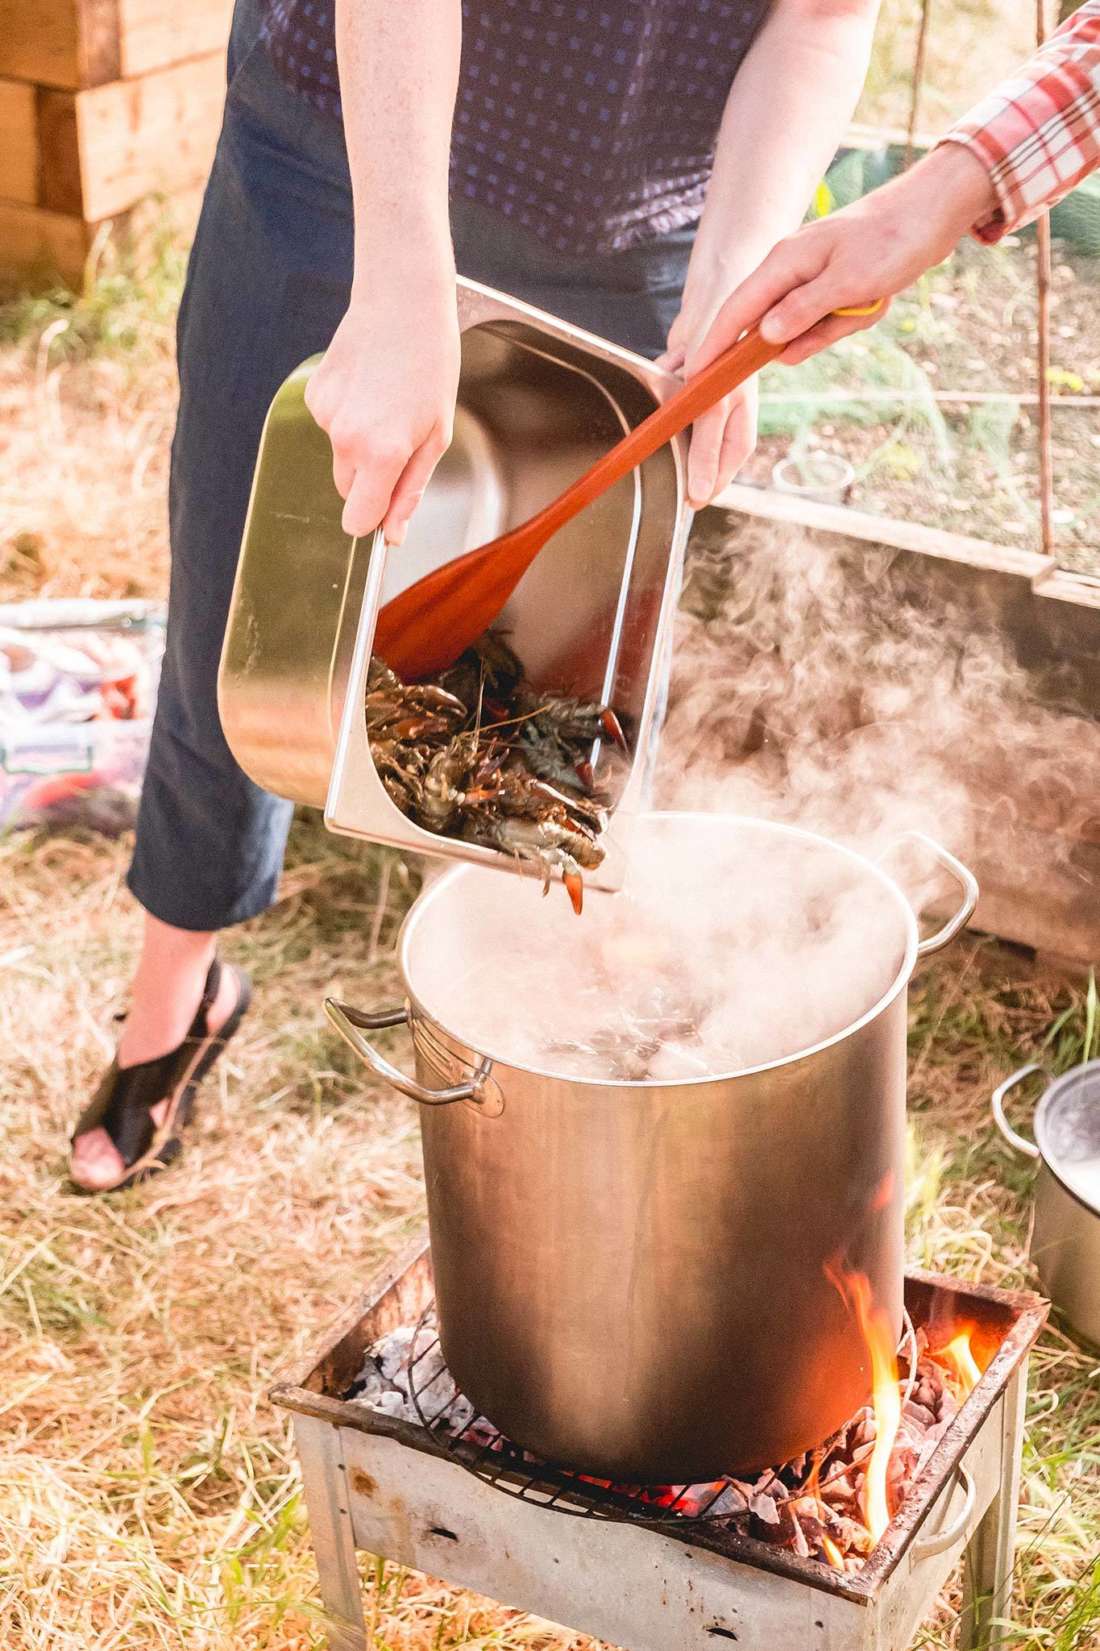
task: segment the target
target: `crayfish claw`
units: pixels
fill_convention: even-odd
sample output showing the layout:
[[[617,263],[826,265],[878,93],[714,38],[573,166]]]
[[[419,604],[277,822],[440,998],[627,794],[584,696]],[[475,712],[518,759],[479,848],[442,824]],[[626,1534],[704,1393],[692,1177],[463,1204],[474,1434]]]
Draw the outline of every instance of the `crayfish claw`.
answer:
[[[629,748],[624,731],[618,717],[610,705],[602,708],[599,714],[600,725],[605,733],[625,754],[629,754]]]
[[[583,879],[580,869],[574,864],[571,869],[562,868],[562,879],[567,891],[574,911],[577,916],[582,915],[583,903]]]

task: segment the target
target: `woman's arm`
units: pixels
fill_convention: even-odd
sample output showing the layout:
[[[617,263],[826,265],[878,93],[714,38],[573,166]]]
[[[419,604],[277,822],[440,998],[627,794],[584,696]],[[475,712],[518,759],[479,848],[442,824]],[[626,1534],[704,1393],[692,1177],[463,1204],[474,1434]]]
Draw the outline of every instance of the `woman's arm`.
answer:
[[[1055,203],[1100,164],[1100,0],[1088,0],[1016,74],[960,121],[931,153],[900,177],[839,212],[807,226],[775,247],[757,270],[737,288],[718,315],[697,360],[703,366],[759,318],[766,337],[789,344],[781,359],[793,364],[881,317],[881,309],[870,319],[836,316],[834,310],[892,296],[948,255],[968,231],[992,241]]]
[[[712,176],[688,274],[681,312],[670,334],[666,365],[691,371],[701,363],[697,352],[727,297],[782,237],[799,225],[818,182],[831,161],[857,101],[864,80],[879,0],[776,0],[735,78],[725,109]],[[756,409],[751,392],[731,399],[695,425],[689,460],[689,497],[701,505],[722,488],[752,450]]]
[[[400,544],[409,518],[451,436],[459,363],[454,260],[449,227],[448,188],[449,151],[460,54],[461,0],[336,0],[337,51],[354,206],[354,278],[349,308],[307,390],[308,408],[332,440],[335,483],[345,501],[343,524],[347,533],[365,534],[383,521],[388,541]]]

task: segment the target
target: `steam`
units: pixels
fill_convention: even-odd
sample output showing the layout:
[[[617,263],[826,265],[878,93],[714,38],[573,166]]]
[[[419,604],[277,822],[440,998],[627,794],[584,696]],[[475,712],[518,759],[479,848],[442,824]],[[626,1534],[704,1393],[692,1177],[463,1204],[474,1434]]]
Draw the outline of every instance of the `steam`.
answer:
[[[1082,835],[1100,842],[1100,728],[1036,697],[1036,681],[1017,661],[994,619],[927,583],[913,589],[913,566],[877,549],[838,547],[754,524],[737,537],[696,547],[678,633],[667,722],[655,778],[656,807],[726,817],[676,829],[638,820],[631,829],[627,885],[620,895],[589,894],[579,922],[555,889],[545,903],[530,886],[485,870],[464,874],[462,898],[436,903],[412,950],[413,989],[435,1017],[474,1048],[507,1061],[565,1075],[665,1082],[734,1072],[803,1052],[856,1022],[888,993],[903,963],[908,923],[899,896],[838,850],[730,821],[729,815],[805,828],[885,866],[915,910],[958,901],[930,854],[908,834],[925,832],[968,861],[978,851],[1017,884]]]
[[[1070,869],[1080,842],[1100,843],[1100,725],[1070,710],[1075,686],[1062,666],[1042,676],[1020,664],[995,614],[948,593],[931,564],[915,563],[886,550],[811,540],[804,534],[753,524],[736,538],[697,546],[679,632],[657,790],[660,806],[713,808],[800,824],[876,858],[915,830],[936,838],[963,859],[993,866],[1000,884],[1020,889],[1054,861]],[[891,869],[918,907],[940,892],[926,855],[916,852],[891,858]]]
[[[555,1074],[624,1081],[698,1079],[766,1064],[822,1042],[862,1015],[888,992],[902,964],[908,932],[904,902],[875,872],[829,844],[753,822],[727,820],[719,814],[641,817],[631,828],[628,884],[618,895],[590,894],[579,920],[558,892],[543,902],[536,888],[481,867],[430,893],[412,934],[409,961],[413,992],[445,1027],[483,1053]]]

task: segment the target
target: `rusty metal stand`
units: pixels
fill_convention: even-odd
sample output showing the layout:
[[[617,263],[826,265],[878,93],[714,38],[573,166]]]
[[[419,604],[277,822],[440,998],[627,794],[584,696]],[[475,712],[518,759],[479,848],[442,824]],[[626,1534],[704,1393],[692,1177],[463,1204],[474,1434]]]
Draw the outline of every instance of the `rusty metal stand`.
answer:
[[[340,1430],[323,1421],[297,1414],[294,1419],[295,1439],[302,1468],[303,1482],[326,1622],[328,1651],[369,1651],[347,1482]]]
[[[1007,1651],[1009,1642],[1004,1624],[1011,1610],[1015,1539],[1020,1489],[1022,1452],[1027,1387],[1025,1366],[1015,1377],[1004,1395],[1002,1419],[1001,1479],[998,1490],[968,1544],[963,1557],[963,1599],[957,1651]]]

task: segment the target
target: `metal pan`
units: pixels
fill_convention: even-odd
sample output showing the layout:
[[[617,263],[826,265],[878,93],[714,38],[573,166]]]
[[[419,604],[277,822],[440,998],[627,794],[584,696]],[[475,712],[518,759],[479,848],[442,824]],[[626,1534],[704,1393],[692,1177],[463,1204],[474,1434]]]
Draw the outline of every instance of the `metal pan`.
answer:
[[[218,698],[226,737],[242,768],[266,790],[324,809],[330,829],[411,850],[523,870],[496,851],[434,835],[413,824],[392,803],[373,768],[362,705],[378,607],[413,580],[523,520],[548,501],[652,410],[678,381],[639,357],[489,289],[460,280],[461,371],[454,441],[427,490],[402,548],[391,556],[379,539],[352,541],[341,529],[329,444],[305,408],[304,391],[315,362],[307,362],[280,388],[265,425],[222,658]],[[667,649],[690,517],[684,486],[687,437],[681,436],[654,455],[555,536],[525,576],[500,618],[534,685],[613,703],[632,730],[633,763],[616,778],[611,811],[639,806],[660,725]],[[588,880],[615,888],[621,875],[612,821],[604,866]]]
[[[1030,1253],[1045,1290],[1071,1327],[1083,1337],[1100,1346],[1100,1064],[1098,1059],[1076,1067],[1049,1083],[1034,1112],[1034,1142],[1019,1134],[1007,1121],[1004,1102],[1011,1090],[1044,1069],[1035,1063],[1021,1068],[997,1088],[992,1097],[992,1114],[1000,1132],[1013,1151],[1038,1162]]]

